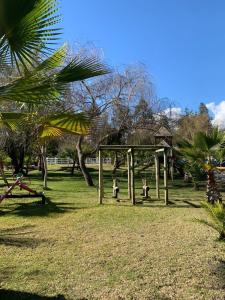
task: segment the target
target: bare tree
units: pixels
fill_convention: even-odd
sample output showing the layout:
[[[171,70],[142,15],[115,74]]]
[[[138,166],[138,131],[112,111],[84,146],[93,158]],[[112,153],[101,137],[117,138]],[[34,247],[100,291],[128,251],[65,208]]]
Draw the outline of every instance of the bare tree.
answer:
[[[154,92],[153,86],[146,71],[142,65],[128,66],[123,72],[116,71],[108,75],[89,82],[81,82],[73,87],[73,91],[74,107],[78,110],[82,110],[89,114],[93,124],[90,136],[86,138],[79,136],[76,147],[78,155],[79,164],[87,185],[93,186],[94,184],[92,179],[85,164],[85,158],[89,155],[94,155],[100,143],[113,143],[113,139],[118,143],[125,143],[137,124],[133,119],[136,107],[139,103],[141,98],[144,96],[147,106],[151,107],[152,111],[156,111],[156,107],[157,99]],[[82,147],[84,142],[88,142],[91,146],[91,151],[85,153]],[[149,121],[142,119],[142,126],[146,125]]]

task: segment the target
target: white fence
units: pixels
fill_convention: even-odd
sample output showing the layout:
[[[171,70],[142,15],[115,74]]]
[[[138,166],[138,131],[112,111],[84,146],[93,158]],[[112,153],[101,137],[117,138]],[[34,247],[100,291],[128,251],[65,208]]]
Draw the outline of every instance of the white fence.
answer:
[[[51,158],[47,157],[46,160],[48,165],[69,165],[73,163],[73,160],[70,158],[56,158],[58,157]],[[86,164],[98,164],[99,162],[98,158],[87,158],[86,160]],[[111,158],[104,158],[103,161],[104,164],[111,164]]]
[[[86,160],[86,164],[98,164],[99,163],[99,159],[97,158],[87,158]],[[103,158],[103,163],[106,164],[111,164],[111,158]]]

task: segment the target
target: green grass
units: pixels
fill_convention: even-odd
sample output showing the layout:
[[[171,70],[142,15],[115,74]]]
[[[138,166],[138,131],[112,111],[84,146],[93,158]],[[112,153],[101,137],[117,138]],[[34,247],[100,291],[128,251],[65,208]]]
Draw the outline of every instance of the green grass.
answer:
[[[186,186],[180,181],[176,181],[170,191],[171,205],[164,207],[163,200],[159,201],[152,200],[143,204],[132,207],[126,199],[126,179],[120,175],[121,203],[111,199],[111,176],[109,171],[105,172],[106,198],[102,206],[98,206],[98,194],[96,188],[87,188],[80,175],[76,174],[72,177],[65,171],[50,170],[49,175],[49,186],[51,190],[47,191],[48,203],[44,206],[32,199],[13,200],[9,199],[2,202],[0,210],[1,221],[0,240],[0,299],[119,299],[185,299],[225,299],[225,245],[216,241],[217,233],[202,224],[196,223],[194,219],[205,218],[207,214],[200,208],[196,208],[205,195],[203,191],[193,191],[191,186]],[[35,171],[31,175],[32,187],[41,191],[41,182]],[[141,178],[137,178],[137,196],[141,191]],[[97,184],[97,171],[93,169],[93,174]],[[154,196],[155,192],[152,187],[150,194]]]

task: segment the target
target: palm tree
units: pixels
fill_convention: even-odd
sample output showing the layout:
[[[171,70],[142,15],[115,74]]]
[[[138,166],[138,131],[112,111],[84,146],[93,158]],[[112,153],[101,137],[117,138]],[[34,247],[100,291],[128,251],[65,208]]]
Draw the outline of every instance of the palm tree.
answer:
[[[186,162],[194,168],[195,166],[201,169],[206,173],[207,177],[207,184],[206,195],[208,203],[214,204],[219,201],[222,202],[222,198],[220,193],[218,190],[214,176],[214,172],[217,168],[217,159],[221,154],[223,150],[222,144],[224,140],[224,135],[218,128],[214,128],[212,132],[208,134],[201,132],[197,133],[194,138],[192,142],[184,140],[179,143],[180,152],[182,153],[186,160]]]
[[[96,57],[86,57],[79,54],[66,64],[65,61],[67,50],[65,45],[56,50],[56,44],[61,32],[55,25],[61,20],[58,13],[57,0],[0,0],[0,102],[11,101],[26,103],[30,105],[37,105],[41,103],[50,103],[61,100],[70,83],[77,81],[84,80],[96,76],[108,73],[108,69],[101,64]],[[75,134],[87,134],[87,121],[82,114],[63,114],[49,116],[49,120],[45,120],[42,124],[44,127],[40,126],[43,130],[40,129],[40,135],[58,135],[65,131]],[[0,112],[0,123],[14,130],[18,125],[26,119],[26,115],[12,112],[8,113]]]

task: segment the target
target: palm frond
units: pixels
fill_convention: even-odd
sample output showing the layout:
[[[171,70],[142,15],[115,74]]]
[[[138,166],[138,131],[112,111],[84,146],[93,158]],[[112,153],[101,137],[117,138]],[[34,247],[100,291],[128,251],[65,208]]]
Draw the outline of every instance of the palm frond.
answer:
[[[207,152],[209,149],[208,144],[206,138],[207,138],[206,134],[202,132],[198,132],[194,137],[194,139],[193,143],[194,147],[200,149],[202,151]]]
[[[36,103],[48,101],[59,100],[61,95],[67,90],[68,84],[74,81],[84,80],[85,79],[100,75],[106,74],[110,71],[105,67],[95,58],[79,59],[75,59],[68,65],[61,70],[56,70],[61,64],[65,55],[65,46],[57,51],[31,72],[28,72],[25,77],[22,77],[7,85],[0,87],[0,101],[3,100],[23,102],[32,102]]]
[[[94,57],[80,57],[78,56],[75,58],[65,67],[56,75],[56,82],[59,84],[67,83],[77,81],[84,80],[93,77],[106,74],[110,72],[109,71],[104,65],[100,63],[98,59]]]
[[[49,57],[38,65],[33,71],[33,73],[32,75],[39,73],[39,76],[41,72],[42,73],[45,75],[46,75],[48,71],[53,71],[53,70],[62,66],[64,62],[65,57],[67,52],[67,48],[66,45],[64,45],[57,50]]]
[[[81,113],[77,114],[69,113],[61,113],[52,116],[48,116],[41,127],[39,133],[40,138],[53,137],[53,136],[57,137],[62,135],[65,133],[73,134],[86,135],[89,133],[90,129],[90,120],[85,114]]]
[[[33,103],[37,103],[46,102],[52,100],[59,99],[61,92],[59,88],[57,90],[51,78],[39,78],[34,76],[32,77],[22,77],[7,85],[0,87],[0,101],[6,100],[7,101],[12,101]]]
[[[41,127],[39,131],[39,138],[41,139],[55,137],[61,137],[64,133],[61,129],[46,125],[45,125]]]
[[[26,120],[27,114],[20,113],[16,113],[11,112],[7,113],[0,113],[0,125],[1,127],[5,127],[9,129],[14,131],[18,129],[20,126],[24,125]]]
[[[54,26],[59,20],[57,13],[57,0],[0,0],[0,66],[7,67],[9,64],[16,67],[20,71],[22,66],[24,72],[20,73],[20,77],[15,80],[9,80],[8,84],[4,83],[0,88],[0,100],[36,103],[53,100],[59,100],[68,87],[71,82],[88,79],[100,75],[106,74],[110,71],[106,67],[102,65],[96,57],[83,57],[78,55],[67,65],[63,67],[66,54],[66,47],[64,46],[54,52],[51,56],[44,60],[44,55],[49,55],[51,52],[47,45],[57,39],[58,31]]]
[[[216,203],[216,205],[213,205],[207,202],[201,202],[203,208],[204,208],[208,215],[211,220],[212,221],[204,220],[200,219],[202,220],[197,219],[197,221],[209,226],[217,231],[220,235],[220,237],[219,238],[224,240],[225,238],[225,209],[222,203]]]
[[[45,55],[50,53],[53,50],[48,46],[53,43],[58,39],[59,29],[55,28],[55,24],[59,22],[59,17],[57,14],[57,0],[1,0],[0,5],[0,55],[1,63],[5,63],[15,65],[19,68],[19,64],[21,64],[26,68],[27,63],[32,65],[35,59],[37,52]]]
[[[218,232],[222,231],[221,230],[221,228],[217,226],[218,225],[214,223],[206,220],[200,219],[196,219],[196,221],[200,223],[208,226],[212,228]]]

